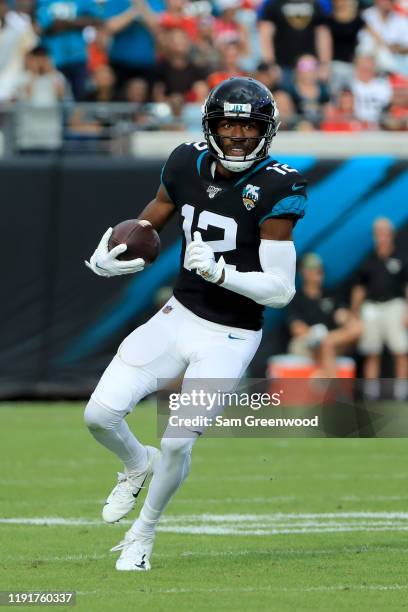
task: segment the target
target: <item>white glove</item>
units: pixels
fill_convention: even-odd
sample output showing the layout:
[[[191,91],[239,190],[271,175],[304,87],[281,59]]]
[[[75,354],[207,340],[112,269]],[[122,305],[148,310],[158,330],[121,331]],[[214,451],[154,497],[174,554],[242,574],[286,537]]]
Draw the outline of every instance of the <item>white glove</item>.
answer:
[[[127,244],[120,244],[109,251],[108,246],[109,239],[113,231],[110,227],[103,236],[98,246],[89,261],[85,261],[85,265],[93,271],[97,275],[105,277],[134,273],[143,270],[146,262],[141,258],[126,261],[116,260],[117,256],[127,251]]]
[[[196,269],[199,274],[206,280],[213,283],[217,283],[220,279],[225,266],[224,258],[221,256],[217,263],[215,260],[214,252],[210,246],[203,241],[200,232],[196,231],[194,234],[194,239],[188,246],[186,250],[186,264],[189,269]]]

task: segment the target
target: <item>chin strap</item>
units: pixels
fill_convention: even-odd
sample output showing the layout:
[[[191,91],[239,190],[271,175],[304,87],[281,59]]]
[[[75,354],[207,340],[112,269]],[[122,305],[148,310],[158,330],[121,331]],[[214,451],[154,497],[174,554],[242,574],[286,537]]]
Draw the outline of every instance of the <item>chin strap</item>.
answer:
[[[218,160],[223,166],[223,167],[232,172],[241,172],[248,169],[254,164],[256,160],[246,161],[247,162],[237,161],[231,161],[223,159],[218,158]]]

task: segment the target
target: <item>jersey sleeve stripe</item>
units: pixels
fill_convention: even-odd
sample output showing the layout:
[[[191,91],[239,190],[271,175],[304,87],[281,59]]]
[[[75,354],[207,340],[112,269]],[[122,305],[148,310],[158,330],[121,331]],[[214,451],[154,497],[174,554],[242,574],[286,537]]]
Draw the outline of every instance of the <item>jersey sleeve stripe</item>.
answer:
[[[171,200],[174,204],[173,199],[170,195],[168,189],[165,184],[163,174],[164,174],[165,166],[165,164],[162,168],[161,172],[160,181],[166,193],[170,200]]]
[[[298,194],[300,195],[289,196],[279,201],[273,208],[270,213],[267,213],[259,222],[260,226],[266,219],[276,217],[285,214],[292,214],[296,215],[301,218],[305,215],[306,199],[304,195]]]
[[[200,172],[202,160],[204,157],[208,152],[207,150],[204,150],[199,156],[197,159],[197,171],[200,176]]]
[[[245,181],[252,175],[256,172],[260,170],[273,160],[272,156],[268,156],[266,160],[262,161],[242,177],[234,184],[234,187],[236,187],[243,183]]]

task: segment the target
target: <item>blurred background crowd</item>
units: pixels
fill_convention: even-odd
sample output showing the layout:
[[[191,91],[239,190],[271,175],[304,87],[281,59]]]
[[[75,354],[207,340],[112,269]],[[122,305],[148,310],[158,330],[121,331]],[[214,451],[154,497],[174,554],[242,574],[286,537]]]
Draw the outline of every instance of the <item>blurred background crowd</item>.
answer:
[[[23,102],[34,106],[51,108],[62,101],[72,105],[68,122],[71,130],[85,135],[99,134],[110,127],[113,119],[105,103],[133,103],[131,118],[134,129],[200,131],[201,106],[211,88],[227,77],[238,75],[253,76],[263,82],[275,95],[280,111],[283,130],[314,131],[407,130],[408,124],[408,0],[303,0],[36,0],[0,0],[0,107]],[[100,103],[96,106],[75,104],[79,102]]]

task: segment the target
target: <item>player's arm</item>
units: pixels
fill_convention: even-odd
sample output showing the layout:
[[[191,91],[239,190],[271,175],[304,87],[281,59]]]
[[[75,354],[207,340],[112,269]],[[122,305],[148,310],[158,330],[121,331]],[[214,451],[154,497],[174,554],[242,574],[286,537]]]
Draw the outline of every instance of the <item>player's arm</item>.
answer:
[[[127,250],[126,244],[121,244],[110,250],[108,246],[109,240],[112,233],[112,228],[108,228],[95,251],[89,261],[85,262],[86,266],[92,270],[96,275],[107,277],[133,273],[142,271],[145,266],[145,261],[141,258],[125,261],[121,261],[116,258]],[[163,186],[161,184],[155,198],[146,206],[137,219],[149,221],[158,232],[173,214],[176,209]]]
[[[163,185],[161,184],[154,199],[147,205],[139,215],[137,219],[150,221],[155,230],[159,232],[176,211],[176,207],[168,195]]]
[[[287,305],[295,294],[296,254],[292,238],[293,221],[290,219],[274,218],[265,220],[261,225],[259,255],[262,271],[246,272],[240,272],[227,267],[222,256],[216,263],[211,247],[202,242],[200,233],[195,231],[194,240],[187,248],[187,266],[192,269],[197,269],[206,280],[216,283],[227,289],[249,298],[259,304],[275,308],[281,308]]]

